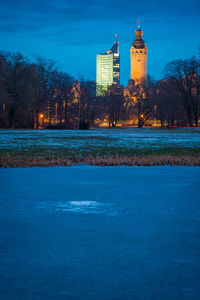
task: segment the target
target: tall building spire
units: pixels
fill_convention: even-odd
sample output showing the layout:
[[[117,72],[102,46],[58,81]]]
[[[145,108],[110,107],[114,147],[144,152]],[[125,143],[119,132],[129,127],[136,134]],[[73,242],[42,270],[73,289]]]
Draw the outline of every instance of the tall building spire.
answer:
[[[139,24],[137,26],[139,30],[140,28],[140,21],[139,20],[135,23]]]

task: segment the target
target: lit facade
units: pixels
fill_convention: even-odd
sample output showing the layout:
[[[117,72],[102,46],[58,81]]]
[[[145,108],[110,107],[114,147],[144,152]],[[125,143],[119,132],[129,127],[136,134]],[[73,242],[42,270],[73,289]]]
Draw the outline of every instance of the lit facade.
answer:
[[[100,96],[105,94],[105,93],[112,84],[116,84],[120,85],[120,61],[119,46],[119,42],[116,41],[111,49],[104,53],[96,55],[96,82],[97,86],[96,91],[97,96]]]
[[[144,41],[142,39],[143,32],[138,25],[138,29],[135,32],[135,39],[130,50],[131,66],[131,80],[132,78],[135,82],[135,84],[138,84],[145,80],[146,80],[147,72],[147,48]]]

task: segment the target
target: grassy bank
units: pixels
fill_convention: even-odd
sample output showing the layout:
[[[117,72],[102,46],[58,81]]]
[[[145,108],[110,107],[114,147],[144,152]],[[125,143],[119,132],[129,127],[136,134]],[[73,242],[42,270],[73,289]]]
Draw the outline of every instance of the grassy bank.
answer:
[[[139,166],[168,165],[187,165],[200,166],[200,148],[187,148],[179,147],[173,148],[143,149],[143,150],[135,148],[127,149],[116,147],[103,146],[74,149],[55,148],[47,147],[29,147],[25,149],[0,149],[0,167],[6,167],[4,168],[14,167],[53,166],[70,166],[76,164],[84,164],[108,166],[120,165]]]

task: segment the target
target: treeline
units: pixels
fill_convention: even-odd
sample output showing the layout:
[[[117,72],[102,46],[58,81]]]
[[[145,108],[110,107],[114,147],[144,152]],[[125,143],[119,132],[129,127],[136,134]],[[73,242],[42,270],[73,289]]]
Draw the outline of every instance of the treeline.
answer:
[[[0,52],[0,127],[9,128],[37,128],[45,125],[46,126],[56,124],[59,118],[60,124],[72,118],[73,120],[78,118],[77,107],[76,90],[72,88],[75,81],[73,77],[66,73],[58,71],[55,62],[37,56],[33,62],[19,53],[16,54]],[[88,105],[91,94],[95,95],[95,87],[93,82],[84,82],[83,79],[81,83],[84,91],[84,99]]]
[[[0,128],[65,128],[76,129],[80,128],[85,129],[90,126],[107,125],[111,127],[115,127],[120,124],[126,126],[135,126],[142,127],[146,125],[153,126],[159,125],[164,126],[198,126],[200,113],[200,63],[198,59],[194,57],[187,60],[179,60],[171,62],[167,65],[164,71],[165,79],[159,81],[155,81],[148,77],[146,81],[137,86],[131,79],[126,87],[114,85],[108,88],[107,94],[101,97],[96,97],[96,85],[94,81],[86,81],[82,79],[78,81],[67,73],[60,72],[53,61],[37,57],[32,61],[18,53],[16,54],[1,52],[0,55]]]

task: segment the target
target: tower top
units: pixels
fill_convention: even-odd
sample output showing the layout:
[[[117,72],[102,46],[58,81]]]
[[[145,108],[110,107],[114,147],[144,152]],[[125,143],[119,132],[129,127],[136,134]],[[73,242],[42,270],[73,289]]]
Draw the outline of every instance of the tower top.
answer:
[[[138,40],[142,41],[143,32],[139,27],[135,32],[135,39]]]
[[[145,42],[142,40],[143,32],[140,28],[140,21],[137,21],[138,25],[137,31],[136,29],[135,32],[135,39],[133,43],[132,42],[132,46],[136,48],[137,49],[143,49],[145,46]]]

